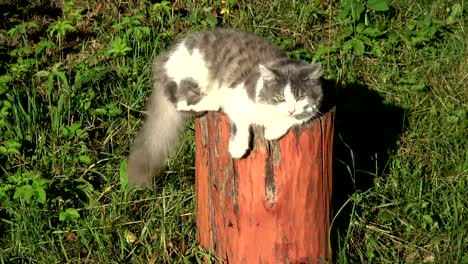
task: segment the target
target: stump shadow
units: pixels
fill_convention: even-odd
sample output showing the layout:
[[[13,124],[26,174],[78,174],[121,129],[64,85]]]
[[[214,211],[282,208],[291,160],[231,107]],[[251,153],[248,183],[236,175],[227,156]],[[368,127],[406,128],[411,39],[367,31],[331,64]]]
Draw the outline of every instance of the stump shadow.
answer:
[[[385,103],[383,97],[376,92],[362,85],[355,83],[344,85],[338,85],[336,80],[324,81],[324,86],[327,92],[325,96],[325,109],[336,105],[335,141],[333,175],[333,191],[332,198],[333,214],[336,215],[340,209],[354,193],[368,191],[372,186],[376,176],[385,173],[390,154],[394,151],[401,134],[407,126],[405,116],[406,110],[398,106]],[[344,207],[334,221],[331,232],[333,260],[336,256],[338,247],[338,240],[345,235],[350,222],[352,203]]]

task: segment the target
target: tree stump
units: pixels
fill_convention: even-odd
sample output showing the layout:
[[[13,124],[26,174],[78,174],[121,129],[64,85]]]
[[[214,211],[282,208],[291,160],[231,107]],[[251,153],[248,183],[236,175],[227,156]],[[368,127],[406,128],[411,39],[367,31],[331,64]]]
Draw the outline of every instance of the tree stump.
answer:
[[[196,142],[196,179],[198,240],[207,249],[227,263],[235,264],[240,263],[318,263],[331,261],[328,234],[331,217],[332,171],[335,108],[321,117],[299,127],[292,129],[280,140],[268,142],[263,137],[263,127],[253,127],[253,149],[247,157],[242,159],[232,159],[228,151],[230,128],[227,117],[220,113],[210,113],[195,120]]]

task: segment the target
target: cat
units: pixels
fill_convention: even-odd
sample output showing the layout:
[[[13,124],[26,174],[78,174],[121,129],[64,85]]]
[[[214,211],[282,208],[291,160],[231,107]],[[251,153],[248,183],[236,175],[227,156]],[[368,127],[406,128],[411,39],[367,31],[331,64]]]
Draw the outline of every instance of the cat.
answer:
[[[231,128],[231,136],[229,144],[229,153],[234,158],[241,158],[248,154],[249,147],[250,127],[254,123],[265,127],[264,137],[268,140],[280,139],[292,127],[303,123],[318,115],[323,98],[323,91],[321,83],[321,67],[319,63],[311,64],[301,60],[287,58],[278,48],[266,40],[251,33],[228,29],[217,30],[197,32],[190,34],[177,43],[173,48],[157,57],[153,64],[153,90],[147,106],[147,117],[131,148],[128,163],[128,171],[129,183],[137,185],[146,185],[152,182],[152,177],[161,172],[169,155],[176,145],[180,133],[188,116],[201,115],[209,111],[221,111],[229,117]]]

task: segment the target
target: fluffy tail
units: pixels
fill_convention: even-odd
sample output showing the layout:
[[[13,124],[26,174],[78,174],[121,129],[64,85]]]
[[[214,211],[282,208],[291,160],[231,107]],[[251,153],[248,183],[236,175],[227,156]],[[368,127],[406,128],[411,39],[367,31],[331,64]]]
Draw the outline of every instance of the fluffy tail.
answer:
[[[147,108],[147,117],[140,132],[137,135],[131,148],[128,160],[128,179],[130,184],[137,185],[148,185],[152,183],[153,176],[161,173],[165,166],[166,160],[172,151],[177,145],[179,135],[185,124],[185,119],[182,113],[177,111],[174,104],[170,102],[160,89],[152,92],[149,104]]]

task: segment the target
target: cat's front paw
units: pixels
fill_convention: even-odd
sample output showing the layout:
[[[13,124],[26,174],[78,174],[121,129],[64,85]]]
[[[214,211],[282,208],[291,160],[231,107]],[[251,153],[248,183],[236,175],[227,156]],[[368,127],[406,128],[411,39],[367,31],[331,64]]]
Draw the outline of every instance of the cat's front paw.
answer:
[[[248,149],[248,145],[247,147],[240,144],[236,144],[235,142],[230,142],[229,147],[229,152],[233,159],[234,158],[242,158],[246,153]]]
[[[277,128],[279,127],[269,127],[265,129],[264,135],[265,139],[272,141],[270,140],[276,140],[280,138],[286,134],[288,130],[282,129]]]
[[[176,107],[177,111],[190,111],[192,110],[188,104],[187,101],[182,101],[178,102]]]

